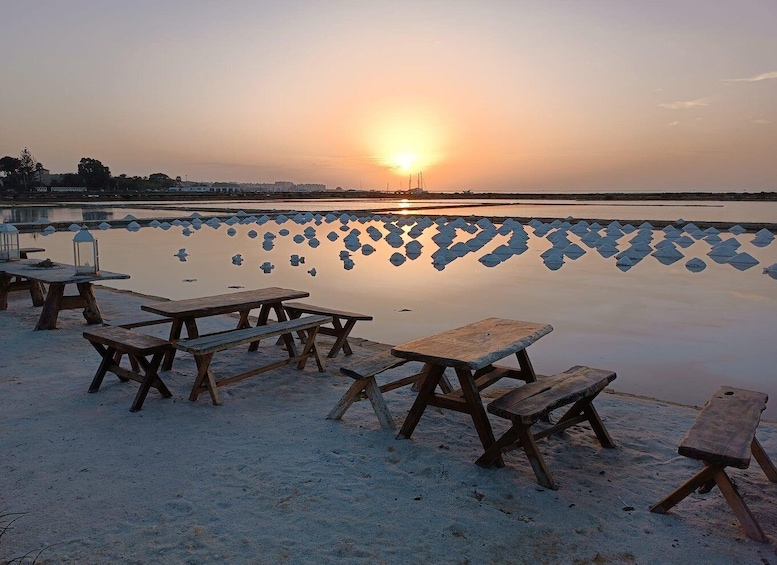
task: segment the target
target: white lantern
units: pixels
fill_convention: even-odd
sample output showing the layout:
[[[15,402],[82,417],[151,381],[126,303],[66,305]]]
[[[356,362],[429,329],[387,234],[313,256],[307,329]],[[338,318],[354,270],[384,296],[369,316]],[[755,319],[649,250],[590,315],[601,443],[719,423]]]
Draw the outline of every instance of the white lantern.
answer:
[[[0,261],[15,261],[20,259],[20,254],[19,233],[17,228],[12,224],[0,223]]]
[[[73,237],[75,273],[77,275],[100,275],[99,266],[98,242],[87,229],[83,228]]]

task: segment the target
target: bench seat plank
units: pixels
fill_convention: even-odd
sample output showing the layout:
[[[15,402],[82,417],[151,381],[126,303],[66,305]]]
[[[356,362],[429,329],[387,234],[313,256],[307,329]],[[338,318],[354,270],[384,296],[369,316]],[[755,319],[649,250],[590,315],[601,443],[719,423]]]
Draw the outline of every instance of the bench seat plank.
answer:
[[[616,374],[610,371],[580,366],[575,366],[560,374],[541,378],[537,381],[514,389],[491,402],[488,406],[488,412],[519,424],[530,425],[557,408],[576,402],[580,399],[595,395],[616,378]]]
[[[724,386],[718,389],[711,399],[707,402],[678,448],[679,454],[690,458],[742,469],[748,468],[751,460],[751,446],[762,412],[766,407],[768,394]]]
[[[227,331],[191,339],[176,341],[175,348],[196,355],[202,355],[213,353],[244,344],[248,344],[265,338],[313,328],[332,321],[330,316],[305,316],[304,317],[286,321],[254,327]]]
[[[169,342],[163,339],[133,331],[122,327],[115,326],[105,326],[98,328],[85,330],[82,335],[92,343],[100,343],[124,352],[145,356],[160,351],[166,351],[170,346]]]
[[[357,379],[371,377],[390,369],[405,364],[408,360],[396,357],[391,354],[390,350],[385,350],[360,361],[356,362],[347,367],[341,367],[340,372],[345,375]]]
[[[297,302],[291,302],[287,303],[284,303],[284,308],[288,311],[296,311],[309,314],[318,314],[335,316],[346,319],[369,321],[373,320],[373,316],[369,315],[322,307],[305,303]]]

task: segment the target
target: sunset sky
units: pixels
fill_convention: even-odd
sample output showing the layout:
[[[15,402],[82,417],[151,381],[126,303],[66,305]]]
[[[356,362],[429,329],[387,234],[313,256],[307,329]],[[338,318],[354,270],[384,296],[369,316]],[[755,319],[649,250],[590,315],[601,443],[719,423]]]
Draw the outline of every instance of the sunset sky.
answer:
[[[157,172],[203,181],[326,183],[329,188],[407,188],[408,176],[422,170],[429,191],[777,190],[777,0],[753,0],[385,1],[195,1],[27,0],[3,3],[0,36],[0,155],[17,156],[25,145],[51,172],[74,172],[81,156],[99,159],[115,174],[146,175]]]

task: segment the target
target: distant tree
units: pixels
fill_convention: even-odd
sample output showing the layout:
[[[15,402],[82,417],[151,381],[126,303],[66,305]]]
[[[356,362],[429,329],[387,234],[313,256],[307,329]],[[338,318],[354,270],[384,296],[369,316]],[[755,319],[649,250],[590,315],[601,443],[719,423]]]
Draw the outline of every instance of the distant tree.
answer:
[[[30,189],[36,169],[37,162],[26,146],[20,154],[19,159],[20,163],[18,171],[22,187],[26,190]]]
[[[160,189],[167,189],[174,185],[176,182],[167,175],[163,173],[156,173],[149,175],[148,179],[153,188]]]
[[[105,166],[97,159],[83,157],[78,164],[78,175],[82,178],[87,189],[104,189],[110,187],[111,175],[109,168]]]
[[[9,189],[20,187],[19,178],[19,168],[22,162],[17,158],[9,156],[4,157],[0,158],[0,172],[4,173],[4,180],[3,184],[4,188]]]
[[[52,182],[52,186],[84,186],[84,181],[80,175],[73,173],[66,173],[59,176],[58,180]]]

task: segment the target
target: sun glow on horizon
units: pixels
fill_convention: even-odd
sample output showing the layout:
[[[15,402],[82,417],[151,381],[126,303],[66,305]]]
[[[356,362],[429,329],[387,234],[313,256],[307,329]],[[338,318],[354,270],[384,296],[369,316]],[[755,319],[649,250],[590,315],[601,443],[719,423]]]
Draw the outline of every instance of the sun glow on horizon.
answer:
[[[406,111],[384,112],[381,120],[374,122],[367,132],[369,136],[367,141],[376,164],[398,175],[416,174],[445,160],[444,146],[447,136],[440,120],[434,119],[428,112]]]

